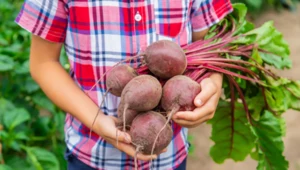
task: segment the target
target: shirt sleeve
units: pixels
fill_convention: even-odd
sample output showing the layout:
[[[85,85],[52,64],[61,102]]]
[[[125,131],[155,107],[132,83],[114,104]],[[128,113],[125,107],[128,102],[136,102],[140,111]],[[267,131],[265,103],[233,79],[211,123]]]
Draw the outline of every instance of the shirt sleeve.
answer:
[[[39,36],[42,38],[52,42],[64,42],[66,34],[67,20],[67,11],[65,7],[66,4],[61,0],[25,0],[23,5],[15,20],[16,23],[26,30],[30,32],[35,35]]]
[[[191,22],[194,33],[195,32],[201,31],[208,28],[213,25],[217,23],[225,17],[225,16],[233,11],[233,8],[231,3],[230,0],[194,0],[192,7],[191,16]]]

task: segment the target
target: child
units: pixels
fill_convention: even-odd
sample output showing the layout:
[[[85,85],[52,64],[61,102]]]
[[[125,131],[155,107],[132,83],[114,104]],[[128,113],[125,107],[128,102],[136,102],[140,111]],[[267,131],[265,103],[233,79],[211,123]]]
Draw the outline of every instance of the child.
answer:
[[[67,148],[66,158],[68,162],[68,170],[77,170],[105,169],[109,170],[130,169],[134,167],[133,157],[136,149],[130,144],[130,136],[126,133],[119,132],[119,146],[116,145],[116,113],[119,102],[119,98],[109,93],[94,126],[92,136],[89,141],[89,130],[96,115],[105,90],[103,83],[90,90],[103,73],[119,61],[127,57],[132,56],[142,51],[150,44],[156,41],[164,39],[172,40],[180,45],[184,45],[203,38],[209,27],[216,23],[233,10],[229,0],[26,0],[16,20],[20,26],[32,33],[32,40],[30,58],[30,71],[32,76],[51,100],[67,113],[65,124],[65,137]],[[197,126],[213,117],[221,93],[222,75],[216,73],[201,82],[202,91],[195,99],[196,110],[189,112],[178,112],[172,117],[174,134],[173,140],[163,153],[156,155],[148,155],[138,154],[138,169],[149,169],[149,160],[153,158],[153,169],[185,169],[187,153],[189,145],[187,139],[187,129]],[[63,44],[71,66],[71,73],[67,74],[59,62],[59,57]]]

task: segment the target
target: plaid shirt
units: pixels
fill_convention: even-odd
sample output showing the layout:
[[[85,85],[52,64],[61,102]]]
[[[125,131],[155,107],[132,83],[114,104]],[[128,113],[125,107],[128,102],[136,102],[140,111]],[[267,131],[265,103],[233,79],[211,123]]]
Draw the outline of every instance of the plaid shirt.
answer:
[[[233,10],[229,0],[26,0],[16,20],[19,25],[30,32],[52,42],[58,42],[63,43],[71,66],[71,75],[76,84],[84,91],[88,91],[101,76],[104,72],[119,61],[142,51],[150,44],[158,40],[166,39],[171,40],[181,45],[184,45],[191,42],[191,35],[192,31],[200,31],[205,29],[216,23]],[[67,146],[73,154],[85,163],[94,168],[111,170],[130,169],[134,168],[134,162],[132,158],[118,150],[104,140],[99,136],[93,134],[92,140],[88,141],[89,129],[83,124],[71,115],[67,113],[65,125],[65,138]],[[186,128],[182,128],[173,122],[174,138],[168,147],[168,151],[160,155],[153,163],[154,169],[174,169],[186,158],[189,146],[187,139],[188,132]],[[105,103],[102,107],[102,111],[107,115],[112,115],[116,116],[117,107],[119,103],[119,98],[109,94],[106,99]],[[88,94],[93,101],[99,105],[106,88],[102,85],[98,86]],[[138,163],[139,169],[149,169],[149,162],[139,161]]]

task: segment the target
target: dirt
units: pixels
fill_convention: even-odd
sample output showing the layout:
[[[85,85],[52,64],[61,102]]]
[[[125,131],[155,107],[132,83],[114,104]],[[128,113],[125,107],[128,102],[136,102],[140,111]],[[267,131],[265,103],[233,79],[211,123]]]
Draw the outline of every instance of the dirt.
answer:
[[[195,148],[193,154],[189,156],[187,169],[190,170],[256,170],[257,162],[248,157],[245,161],[237,163],[231,160],[227,160],[222,164],[217,164],[213,161],[209,155],[209,148],[214,144],[210,139],[211,129],[210,125],[203,124],[198,127],[190,130],[190,135],[194,136],[193,142]],[[269,11],[262,15],[254,21],[255,25],[259,26],[266,21],[273,20],[276,28],[281,32],[282,32],[284,37],[290,45],[291,57],[293,64],[293,68],[289,70],[279,71],[278,72],[279,75],[297,80],[300,80],[300,5],[298,5],[298,11],[293,12],[287,11],[283,11],[279,13],[275,11]],[[300,128],[300,124],[296,121],[300,119],[300,112],[293,111],[289,111],[283,114],[286,121],[287,126],[286,135],[284,138],[285,150],[284,154],[289,162],[289,170],[300,170],[300,150],[299,146],[300,142],[300,135],[298,131]]]

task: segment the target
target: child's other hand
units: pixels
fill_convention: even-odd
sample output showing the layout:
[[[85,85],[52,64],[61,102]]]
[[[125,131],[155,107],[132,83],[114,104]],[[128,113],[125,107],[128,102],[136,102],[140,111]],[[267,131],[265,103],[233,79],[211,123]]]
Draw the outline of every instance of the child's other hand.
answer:
[[[100,115],[102,116],[98,116],[97,125],[97,132],[98,130],[100,136],[106,140],[107,142],[111,144],[116,148],[123,152],[124,152],[130,156],[134,157],[136,152],[136,151],[135,147],[131,144],[131,139],[129,134],[120,130],[116,127],[117,118],[110,116]],[[139,160],[148,161],[152,159],[156,159],[158,155],[144,155],[140,153],[137,154],[137,159]],[[118,146],[117,143],[117,130],[118,132]]]
[[[172,118],[175,122],[184,127],[191,128],[195,127],[213,118],[216,109],[218,104],[219,99],[221,94],[222,80],[222,75],[215,73],[209,78],[204,79],[200,84],[201,88],[201,92],[197,95],[194,101],[194,103],[197,108],[192,111],[183,111],[175,113]]]

